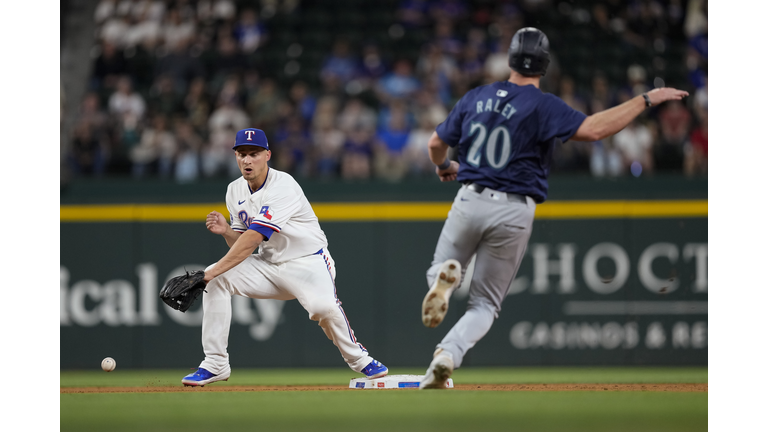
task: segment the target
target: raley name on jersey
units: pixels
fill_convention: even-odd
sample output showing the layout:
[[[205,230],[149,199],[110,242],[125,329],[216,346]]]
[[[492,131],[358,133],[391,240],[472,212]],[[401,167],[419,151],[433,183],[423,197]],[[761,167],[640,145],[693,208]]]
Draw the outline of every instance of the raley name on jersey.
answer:
[[[270,211],[269,206],[263,206],[260,211],[259,214],[264,216],[267,220],[272,220],[273,215],[274,214]]]
[[[495,99],[495,103],[490,97],[485,101],[480,100],[476,101],[476,111],[479,115],[484,112],[494,112],[500,114],[508,119],[517,111],[511,104],[507,103],[504,106],[502,110],[499,110],[499,106],[501,101],[500,99]],[[496,95],[502,95],[506,96],[507,92],[503,90],[499,90]]]

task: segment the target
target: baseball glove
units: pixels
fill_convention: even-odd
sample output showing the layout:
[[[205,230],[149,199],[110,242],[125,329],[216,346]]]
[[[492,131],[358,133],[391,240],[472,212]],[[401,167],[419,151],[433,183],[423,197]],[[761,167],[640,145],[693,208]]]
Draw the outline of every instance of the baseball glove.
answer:
[[[182,312],[186,312],[205,289],[206,284],[203,280],[205,275],[205,271],[199,270],[191,273],[187,272],[186,275],[177,276],[169,280],[160,291],[160,298],[168,305],[172,308]]]

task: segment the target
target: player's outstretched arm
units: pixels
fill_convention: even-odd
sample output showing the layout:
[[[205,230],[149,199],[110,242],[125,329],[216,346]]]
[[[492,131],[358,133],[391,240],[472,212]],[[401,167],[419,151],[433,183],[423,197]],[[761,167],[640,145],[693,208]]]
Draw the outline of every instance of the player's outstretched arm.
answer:
[[[618,132],[628,125],[631,121],[647,108],[647,104],[645,99],[641,94],[615,107],[594,114],[586,118],[577,131],[571,139],[578,141],[595,141],[603,139]],[[689,95],[688,92],[672,88],[659,88],[648,92],[646,96],[650,99],[651,107],[670,100],[680,100],[684,97]]]
[[[241,234],[233,230],[227,222],[225,217],[220,213],[216,211],[213,211],[206,216],[206,228],[211,232],[215,234],[222,235],[230,248],[231,248]]]
[[[208,282],[217,276],[229,270],[239,264],[255,251],[265,237],[257,231],[249,230],[239,236],[225,256],[210,269],[206,271],[204,281]]]

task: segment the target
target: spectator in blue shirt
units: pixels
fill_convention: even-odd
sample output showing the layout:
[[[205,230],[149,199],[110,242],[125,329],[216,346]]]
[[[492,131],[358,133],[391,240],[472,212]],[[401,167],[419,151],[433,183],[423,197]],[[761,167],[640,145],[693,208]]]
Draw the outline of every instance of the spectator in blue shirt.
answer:
[[[349,42],[343,39],[338,39],[334,42],[331,55],[326,58],[321,68],[320,74],[322,82],[335,81],[339,83],[345,83],[357,77],[360,72],[360,63],[358,57],[352,53]]]
[[[305,125],[309,125],[311,122],[317,105],[317,101],[315,97],[309,93],[308,85],[302,81],[296,81],[291,87],[289,93],[289,97],[297,112],[303,120]]]
[[[405,157],[404,150],[408,142],[408,138],[410,134],[410,130],[407,111],[404,103],[394,103],[390,110],[390,114],[387,122],[378,129],[376,134],[377,144],[374,159],[375,172],[378,177],[393,181],[401,180],[407,173],[408,169],[408,162]]]
[[[386,103],[393,99],[408,98],[418,90],[421,85],[419,81],[413,74],[413,67],[410,61],[406,59],[400,59],[395,62],[393,71],[380,79],[377,86],[377,92],[380,99]]]
[[[429,6],[430,2],[427,0],[402,0],[398,6],[396,12],[397,21],[405,27],[410,29],[424,27],[428,25],[431,20],[429,14]]]
[[[358,126],[353,129],[348,135],[346,140],[343,145],[341,160],[341,174],[344,179],[368,179],[371,174],[371,162],[374,145],[374,139],[372,131],[364,127]]]
[[[241,15],[241,18],[234,29],[234,34],[240,48],[244,54],[248,54],[252,53],[265,43],[267,33],[263,24],[259,21],[257,13],[252,9],[244,9]]]

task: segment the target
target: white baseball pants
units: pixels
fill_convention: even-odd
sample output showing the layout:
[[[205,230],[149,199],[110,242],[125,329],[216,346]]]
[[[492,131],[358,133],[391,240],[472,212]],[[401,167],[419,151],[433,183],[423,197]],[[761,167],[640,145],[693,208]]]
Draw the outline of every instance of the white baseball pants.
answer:
[[[373,360],[363,346],[357,340],[337,297],[334,282],[336,273],[334,261],[326,249],[320,253],[277,264],[262,259],[257,255],[251,255],[238,265],[209,282],[203,295],[202,344],[206,359],[199,366],[217,375],[230,372],[229,357],[227,352],[229,331],[232,315],[231,296],[238,295],[256,299],[298,300],[308,313],[311,320],[317,321],[325,333],[339,349],[344,360],[352,370],[359,372]]]

